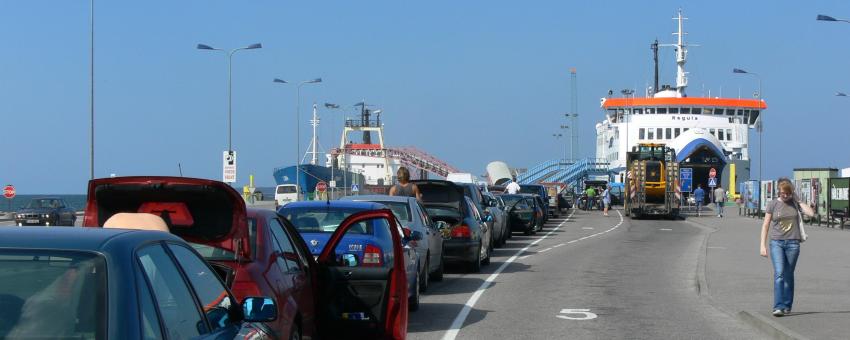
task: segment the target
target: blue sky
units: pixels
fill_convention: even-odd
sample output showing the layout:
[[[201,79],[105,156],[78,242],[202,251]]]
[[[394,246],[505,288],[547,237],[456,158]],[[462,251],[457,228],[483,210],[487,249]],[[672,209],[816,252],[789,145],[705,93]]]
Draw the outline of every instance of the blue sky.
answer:
[[[383,109],[388,145],[415,146],[467,171],[481,175],[488,161],[503,160],[516,167],[529,167],[562,154],[565,141],[552,138],[570,107],[569,67],[578,69],[581,152],[591,156],[594,146],[594,123],[602,117],[599,100],[609,89],[642,88],[652,81],[651,40],[672,43],[676,8],[685,9],[689,42],[700,45],[689,50],[690,96],[701,96],[703,87],[730,97],[752,94],[757,80],[730,73],[734,66],[762,74],[764,96],[770,108],[766,113],[765,174],[770,177],[790,175],[792,167],[850,167],[848,160],[839,156],[850,143],[850,99],[833,96],[836,91],[850,92],[850,24],[816,22],[817,13],[850,18],[850,8],[845,1],[703,1],[541,2],[491,1],[229,1],[217,0],[124,2],[96,0],[96,175],[178,175],[178,162],[187,176],[221,179],[221,152],[227,148],[227,62],[224,54],[194,49],[199,42],[227,49],[260,42],[263,49],[236,53],[233,65],[233,145],[239,155],[239,182],[254,174],[259,185],[273,185],[272,168],[294,163],[296,87],[271,83],[274,77],[295,81],[323,77],[323,84],[302,86],[302,146],[309,140],[308,123],[311,102],[341,104],[347,111],[323,111],[321,134],[326,147],[338,142],[343,115],[354,115],[353,104],[363,99]],[[2,118],[4,161],[0,162],[0,182],[16,184],[20,193],[83,193],[88,179],[89,1],[80,0],[0,0],[0,114]],[[673,50],[666,49],[660,55],[662,83],[675,83]],[[757,138],[753,132],[752,155],[757,157]]]

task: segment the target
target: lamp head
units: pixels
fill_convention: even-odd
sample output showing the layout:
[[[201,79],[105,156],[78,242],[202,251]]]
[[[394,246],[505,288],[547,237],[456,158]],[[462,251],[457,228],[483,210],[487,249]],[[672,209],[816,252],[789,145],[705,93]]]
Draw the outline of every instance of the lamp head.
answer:
[[[816,20],[821,21],[839,21],[833,17],[825,15],[819,14],[816,19]]]
[[[733,68],[733,73],[744,74],[750,73],[742,69],[737,68]]]
[[[205,44],[197,44],[196,48],[202,50],[219,50],[215,48]]]
[[[252,44],[244,48],[245,49],[258,49],[262,48],[262,44],[260,43],[254,43],[256,44]]]
[[[278,83],[280,83],[285,84],[289,82],[286,81],[278,78],[274,78],[273,82]]]

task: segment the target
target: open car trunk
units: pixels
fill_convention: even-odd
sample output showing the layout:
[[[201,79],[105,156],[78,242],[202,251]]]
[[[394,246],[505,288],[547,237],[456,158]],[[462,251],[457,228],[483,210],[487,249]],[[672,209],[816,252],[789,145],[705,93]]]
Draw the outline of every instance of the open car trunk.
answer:
[[[90,227],[102,227],[107,220],[116,213],[150,213],[161,217],[169,227],[170,232],[188,241],[226,250],[245,258],[251,258],[247,240],[247,215],[245,203],[239,194],[227,184],[212,180],[177,177],[141,176],[94,179],[89,182],[88,195],[83,226]]]

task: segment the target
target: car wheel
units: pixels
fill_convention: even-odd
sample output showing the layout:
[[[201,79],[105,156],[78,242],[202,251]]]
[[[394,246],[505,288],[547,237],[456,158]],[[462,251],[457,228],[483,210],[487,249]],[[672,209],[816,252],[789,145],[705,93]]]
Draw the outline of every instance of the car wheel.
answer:
[[[293,324],[292,330],[289,339],[292,340],[301,340],[302,336],[301,335],[300,326],[297,324]]]
[[[428,252],[425,265],[419,275],[419,292],[426,292],[428,288],[430,278],[430,255]]]
[[[413,291],[414,292],[413,296],[409,297],[408,306],[409,311],[416,311],[419,309],[420,305],[420,286],[418,278],[417,279],[415,285],[416,285]]]
[[[431,277],[434,281],[441,281],[443,280],[444,266],[444,262],[441,256],[438,268],[433,274]]]
[[[470,272],[472,273],[476,273],[480,272],[481,268],[481,247],[479,244],[478,250],[477,248],[476,254],[473,260],[470,264]]]

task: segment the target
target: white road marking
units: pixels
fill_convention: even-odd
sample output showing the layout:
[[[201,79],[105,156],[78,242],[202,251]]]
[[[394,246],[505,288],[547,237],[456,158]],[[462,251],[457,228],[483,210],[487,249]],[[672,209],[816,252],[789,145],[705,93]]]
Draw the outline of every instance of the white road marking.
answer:
[[[592,230],[595,228],[591,227],[582,227],[583,230]]]
[[[555,245],[551,248],[555,248],[560,247],[566,245],[566,243],[561,243],[556,245]]]
[[[583,315],[580,317],[572,317],[564,315],[556,315],[557,319],[558,318],[569,320],[581,320],[579,321],[588,320],[592,320],[597,318],[597,314],[590,312],[590,309],[562,309],[559,314],[576,314]]]
[[[661,228],[658,230],[663,231],[672,231],[672,229],[668,228]]]
[[[712,246],[710,246],[706,248],[710,249],[726,249],[726,247]]]
[[[575,209],[556,227],[542,237],[536,240],[518,252],[508,259],[494,272],[483,282],[467,301],[462,309],[453,321],[451,325],[442,338],[444,340],[455,340],[471,310],[492,282],[503,272],[506,267],[517,260],[522,253],[526,251],[532,246],[538,243],[551,235],[573,216]],[[622,215],[619,210],[615,210],[619,216],[619,222],[611,228],[601,232],[575,240],[566,243],[572,243],[589,238],[605,234],[614,230],[623,224],[624,220]]]
[[[548,248],[538,251],[540,252],[538,253],[542,253],[548,251],[552,249],[552,247]]]
[[[520,259],[524,259],[528,257],[533,256],[531,254],[529,255],[525,255],[521,257],[517,258]]]

